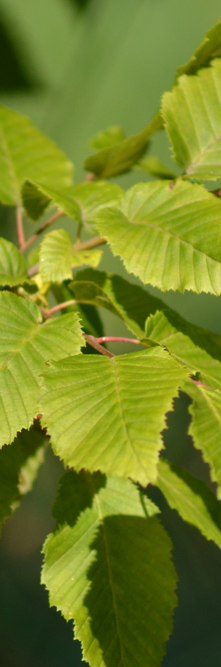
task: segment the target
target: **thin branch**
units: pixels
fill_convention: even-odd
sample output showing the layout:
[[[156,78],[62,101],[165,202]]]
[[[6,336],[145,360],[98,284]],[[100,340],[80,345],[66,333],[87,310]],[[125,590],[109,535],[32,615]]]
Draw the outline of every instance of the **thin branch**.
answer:
[[[104,355],[110,357],[108,358],[113,358],[115,355],[110,352],[104,348],[98,343],[96,338],[94,336],[90,335],[84,334],[84,337],[87,342],[88,343],[99,352]]]
[[[74,250],[77,252],[83,250],[91,249],[107,243],[107,239],[103,237],[97,236],[93,237],[93,238],[81,243],[76,243],[74,246]]]
[[[25,239],[23,227],[22,210],[21,207],[17,207],[16,212],[16,221],[17,233],[19,248],[20,252],[22,252],[22,246],[24,245],[25,241]]]
[[[125,337],[103,336],[105,337],[96,338],[96,339],[98,343],[115,342],[132,343],[136,344],[140,344],[140,341],[137,339],[125,338]]]
[[[43,233],[48,226],[49,226],[59,218],[62,216],[67,215],[62,211],[58,211],[48,219],[26,242],[24,240],[20,248],[20,251],[23,252],[37,239],[39,235]]]
[[[96,178],[95,174],[91,173],[88,173],[85,177],[84,181],[87,182],[89,182],[95,180]]]
[[[43,316],[47,319],[51,317],[54,313],[67,307],[76,304],[76,300],[73,299],[66,302],[61,303],[55,306],[50,309],[46,309],[42,307],[40,309],[42,313]]]
[[[28,271],[28,275],[30,278],[39,272],[39,263],[36,263],[36,264],[29,268]]]

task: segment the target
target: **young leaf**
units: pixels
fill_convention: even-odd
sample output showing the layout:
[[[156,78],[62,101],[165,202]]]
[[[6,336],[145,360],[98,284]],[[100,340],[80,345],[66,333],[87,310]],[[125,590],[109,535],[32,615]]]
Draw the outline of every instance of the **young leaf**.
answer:
[[[170,309],[166,307],[163,312],[159,311],[149,317],[146,323],[146,337],[157,343],[166,346],[170,353],[174,355],[179,363],[183,363],[193,373],[200,372],[203,377],[203,381],[211,387],[221,389],[221,336],[202,328],[192,324],[185,320],[179,315]]]
[[[42,394],[40,411],[43,415],[42,425],[48,427],[51,437],[54,451],[64,460],[65,464],[79,470],[83,468],[93,472],[99,469],[106,474],[132,478],[145,485],[156,478],[158,454],[163,445],[160,433],[165,425],[165,414],[172,406],[172,398],[177,394],[178,388],[187,375],[187,371],[177,365],[169,355],[160,347],[142,352],[127,354],[113,358],[89,356],[73,357],[53,365],[44,378],[45,389]]]
[[[85,345],[76,313],[65,315],[59,318],[48,320],[43,324],[40,323],[41,315],[35,304],[12,293],[2,292],[0,296],[0,323],[2,334],[0,344],[0,353],[1,423],[0,446],[12,442],[17,432],[24,428],[28,429],[37,413],[37,403],[39,391],[39,377],[45,367],[45,362],[52,358],[58,360],[70,354],[78,354],[81,346]]]
[[[132,272],[145,283],[149,282],[164,291],[168,289],[176,289],[182,292],[187,289],[191,289],[197,292],[210,292],[217,295],[221,293],[221,232],[220,223],[221,205],[220,201],[200,185],[179,181],[171,188],[169,184],[161,181],[135,185],[127,192],[118,209],[111,208],[98,212],[96,225],[99,232],[107,238],[114,254],[121,256],[128,272]]]
[[[19,434],[10,447],[4,446],[0,452],[0,530],[5,520],[9,517],[13,510],[18,504],[24,494],[31,490],[34,481],[38,472],[38,470],[44,459],[45,447],[45,435],[41,432],[32,427],[29,431],[23,431]]]
[[[221,499],[221,444],[220,440],[221,420],[221,392],[217,390],[213,390],[206,386],[200,383],[196,384],[187,381],[184,385],[184,389],[193,400],[193,404],[189,408],[192,419],[189,428],[189,432],[193,439],[195,447],[201,450],[204,460],[209,464],[211,471],[211,479],[218,484],[217,493],[218,498]]]
[[[212,540],[221,549],[221,515],[220,504],[217,500],[212,492],[206,484],[193,476],[185,470],[176,466],[172,465],[163,459],[160,459],[158,469],[158,477],[157,484],[164,495],[170,507],[178,512],[184,521],[186,521],[197,528],[208,540]]]
[[[204,38],[194,53],[186,64],[182,66],[178,67],[176,74],[176,78],[183,74],[193,74],[199,69],[208,65],[212,59],[216,58],[221,56],[221,20],[219,19],[215,25],[207,32]]]
[[[83,507],[88,497],[89,507],[82,512],[75,525],[71,519],[72,494],[68,483],[65,503],[65,477],[63,483],[63,493],[62,500],[66,509],[63,513],[63,522],[54,535],[50,535],[45,544],[45,562],[42,579],[49,591],[51,605],[55,605],[67,620],[71,619],[75,620],[75,636],[83,643],[83,658],[93,667],[109,667],[113,665],[126,665],[132,667],[136,664],[156,667],[160,665],[172,624],[172,614],[177,601],[174,592],[176,584],[176,574],[171,561],[171,542],[155,515],[156,509],[148,500],[145,509],[141,503],[139,493],[128,480],[107,479],[105,488],[102,478],[98,488],[99,476],[86,476],[88,493],[86,490],[86,483],[79,488]],[[75,484],[76,475],[73,473],[72,488]],[[63,510],[60,504],[59,521]]]
[[[13,287],[19,285],[29,282],[27,270],[27,265],[25,260],[14,244],[4,238],[0,238],[0,285]]]
[[[121,126],[110,126],[105,130],[100,132],[94,137],[90,140],[89,147],[93,149],[97,150],[112,146],[122,141],[126,138],[124,131]]]
[[[142,171],[155,177],[160,179],[172,180],[176,179],[177,175],[161,162],[158,157],[150,156],[140,160],[135,167],[136,170]]]
[[[1,106],[0,109],[0,128],[1,136],[0,159],[1,182],[0,183],[0,201],[9,205],[16,205],[21,204],[21,197],[20,192],[23,182],[28,179],[33,180],[45,185],[56,188],[57,184],[62,188],[70,187],[72,180],[73,165],[68,160],[62,151],[49,139],[33,126],[29,120],[25,117],[16,112]]]
[[[174,157],[177,163],[189,177],[207,180],[221,178],[221,107],[220,103],[221,89],[221,59],[217,59],[212,62],[210,67],[200,70],[197,75],[193,76],[184,75],[179,79],[178,84],[174,89],[163,96],[162,111],[168,135],[172,145]]]
[[[101,149],[94,154],[88,157],[84,163],[84,167],[87,171],[91,172],[101,179],[107,179],[129,171],[140,159],[147,150],[150,136],[159,129],[159,124],[161,127],[161,121],[156,116],[145,129],[138,134],[127,138],[109,147]]]
[[[23,185],[21,190],[22,202],[25,209],[30,219],[34,221],[38,220],[44,212],[52,200],[38,187],[35,184],[28,180],[26,180]]]
[[[44,283],[57,282],[59,283],[68,278],[72,278],[72,267],[87,264],[96,267],[100,262],[102,255],[102,251],[98,250],[92,251],[75,251],[73,242],[70,236],[63,228],[59,230],[54,230],[46,235],[41,245],[40,252],[40,274]]]

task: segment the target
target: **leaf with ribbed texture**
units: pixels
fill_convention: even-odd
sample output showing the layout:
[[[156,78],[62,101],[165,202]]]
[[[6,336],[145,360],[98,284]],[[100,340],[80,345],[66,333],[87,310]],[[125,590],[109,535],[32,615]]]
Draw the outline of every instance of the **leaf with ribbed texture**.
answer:
[[[221,230],[220,226],[221,202],[210,193],[205,190],[203,186],[186,182],[178,182],[171,188],[167,182],[158,181],[149,183],[136,185],[127,192],[118,209],[111,208],[98,212],[96,225],[99,232],[107,238],[114,254],[122,258],[128,272],[132,272],[145,283],[150,283],[164,291],[168,289],[183,291],[189,289],[199,292],[205,291],[217,294],[221,294]]]
[[[14,244],[4,238],[0,238],[0,285],[12,287],[18,285],[29,282],[27,271],[28,268],[25,260]]]
[[[186,521],[197,528],[208,540],[212,540],[221,549],[221,508],[219,502],[206,484],[202,481],[192,476],[189,472],[166,461],[161,458],[158,468],[158,477],[157,484],[164,495],[170,507],[178,512],[184,521]]]
[[[199,71],[197,75],[193,76],[182,75],[174,89],[163,96],[162,111],[167,131],[172,145],[174,157],[177,163],[189,177],[207,180],[221,178],[221,59],[215,59],[209,68],[205,68]]]
[[[21,204],[21,198],[20,192],[23,182],[28,179],[34,180],[48,186],[56,188],[57,184],[64,188],[69,187],[72,183],[72,178],[73,166],[69,161],[61,150],[49,139],[33,126],[29,120],[25,117],[16,112],[1,106],[0,109],[0,169],[1,173],[0,194],[0,201],[8,205]]]
[[[75,525],[71,516],[76,495],[73,491],[77,476],[72,472],[72,491],[70,476],[63,480],[62,498],[58,499],[56,508],[60,522],[63,513],[63,524],[46,541],[44,548],[45,558],[42,579],[49,591],[50,604],[56,606],[67,620],[73,619],[75,623],[75,636],[82,642],[84,659],[93,667],[112,667],[116,665],[123,667],[132,667],[136,664],[148,667],[159,667],[165,651],[165,644],[171,632],[173,611],[176,604],[175,588],[176,584],[176,575],[171,559],[171,542],[155,514],[157,510],[147,498],[142,505],[138,490],[128,480],[107,479],[106,484],[100,475],[87,475],[84,484],[77,484],[77,505],[83,509]],[[67,478],[67,489],[65,499],[65,484]]]
[[[45,451],[45,435],[41,432],[32,427],[29,431],[23,431],[19,434],[10,447],[6,445],[0,450],[0,529],[4,522],[10,515],[17,506],[24,494],[31,490],[40,466],[43,463]]]
[[[200,372],[203,377],[203,381],[210,386],[221,389],[221,336],[188,322],[179,315],[170,309],[165,307],[163,312],[159,311],[149,317],[146,323],[146,335],[147,339],[159,344],[166,346],[170,353],[174,355],[179,363],[183,363],[193,373]]]
[[[221,500],[221,440],[220,436],[221,428],[221,392],[218,390],[213,390],[201,383],[195,384],[187,381],[184,385],[184,389],[192,399],[193,403],[189,406],[189,411],[192,417],[192,420],[189,427],[189,432],[193,439],[195,447],[201,450],[204,460],[210,465],[211,479],[218,484],[217,495]]]
[[[122,197],[123,191],[118,185],[102,181],[96,182],[84,182],[76,186],[70,187],[67,189],[61,189],[60,185],[55,190],[48,186],[31,182],[27,183],[23,186],[23,203],[29,216],[36,220],[43,212],[46,205],[50,202],[58,207],[67,215],[75,220],[79,224],[86,228],[90,232],[93,227],[96,217],[97,211],[108,206],[116,206]]]
[[[57,282],[59,283],[68,278],[72,278],[72,268],[79,265],[88,264],[96,267],[100,262],[102,255],[102,250],[89,250],[75,251],[71,237],[63,228],[59,230],[55,230],[46,235],[41,245],[40,252],[40,273],[44,283]]]
[[[78,470],[84,468],[92,472],[99,469],[106,474],[132,478],[145,485],[156,478],[158,455],[163,445],[160,434],[165,425],[165,413],[172,408],[172,399],[177,394],[179,386],[188,375],[187,370],[177,365],[164,349],[156,348],[112,358],[82,355],[70,358],[53,365],[44,378],[45,389],[42,393],[40,412],[43,414],[42,425],[48,427],[51,437],[54,450],[64,461],[68,465]]]
[[[1,425],[0,446],[12,442],[17,432],[24,428],[29,428],[38,411],[37,405],[39,390],[39,377],[45,368],[45,362],[51,358],[59,360],[70,354],[78,354],[84,342],[78,318],[75,313],[63,315],[62,317],[49,320],[42,324],[40,311],[33,303],[11,293],[3,292],[0,296],[0,324],[1,330],[0,353],[0,382],[1,392],[0,417]]]
[[[157,116],[151,122],[147,127],[138,134],[124,139],[112,146],[100,149],[85,160],[84,167],[87,171],[91,172],[99,178],[104,179],[111,178],[123,173],[128,172],[140,159],[147,150],[150,136],[159,129],[159,124],[161,125]]]
[[[194,53],[186,64],[182,66],[178,67],[176,74],[177,79],[181,74],[193,74],[199,69],[208,65],[211,60],[221,55],[221,20],[219,19],[217,23],[208,31],[200,44]]]

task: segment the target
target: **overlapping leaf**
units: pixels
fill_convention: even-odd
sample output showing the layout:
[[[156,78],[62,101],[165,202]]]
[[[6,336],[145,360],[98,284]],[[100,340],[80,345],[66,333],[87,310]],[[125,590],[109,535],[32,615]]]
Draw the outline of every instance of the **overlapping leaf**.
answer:
[[[166,460],[160,459],[158,469],[158,476],[157,485],[161,490],[171,508],[176,510],[184,520],[194,526],[209,540],[213,540],[218,547],[221,548],[221,507],[219,502],[206,484],[193,476],[185,470],[176,466],[169,464]]]
[[[197,384],[188,382],[183,386],[193,400],[193,404],[190,406],[189,410],[192,416],[192,420],[190,424],[189,431],[190,435],[192,435],[195,447],[201,450],[204,459],[210,466],[212,480],[218,484],[217,496],[221,499],[221,441],[220,437],[221,427],[221,392],[218,390],[213,390],[201,383]]]
[[[0,285],[7,286],[14,286],[22,284],[29,281],[27,270],[27,265],[25,260],[14,244],[4,238],[0,238]]]
[[[136,185],[127,192],[119,209],[109,208],[97,214],[97,228],[100,233],[107,238],[114,254],[119,255],[123,260],[127,270],[135,274],[145,283],[149,282],[163,290],[172,289],[182,291],[189,289],[199,292],[203,291],[217,294],[221,294],[221,233],[220,222],[221,202],[201,186],[185,182],[178,182],[171,188],[169,184],[161,181]]]
[[[76,474],[70,473],[63,480],[62,495],[56,505],[59,523],[63,522],[54,535],[49,536],[44,547],[45,561],[42,578],[49,591],[51,605],[56,605],[67,620],[75,619],[75,636],[82,641],[84,659],[93,667],[110,667],[117,665],[132,667],[137,664],[155,667],[160,666],[165,647],[165,643],[171,631],[173,609],[176,604],[175,594],[176,576],[171,560],[171,546],[169,538],[155,516],[156,508],[147,499],[144,507],[141,503],[138,491],[126,480],[109,479],[105,482],[101,475],[87,476],[85,480],[81,479],[81,485],[76,482]],[[76,523],[75,496],[78,509],[83,509]]]
[[[160,433],[165,425],[165,414],[172,406],[172,399],[177,393],[179,386],[187,375],[186,369],[179,367],[163,349],[157,347],[153,349],[112,358],[92,356],[75,356],[53,365],[51,370],[45,376],[44,381],[45,389],[42,394],[40,411],[43,415],[42,424],[48,427],[55,452],[63,459],[66,464],[78,470],[85,468],[91,472],[99,469],[106,474],[132,478],[145,485],[156,478],[158,454],[163,445]]]
[[[0,452],[0,530],[3,523],[10,515],[12,511],[19,503],[23,495],[31,489],[39,468],[43,461],[45,449],[44,445],[45,441],[45,435],[41,432],[32,427],[29,431],[22,431],[17,437],[10,447],[4,446]]]
[[[25,117],[11,110],[0,106],[0,169],[1,173],[0,194],[0,201],[6,204],[12,205],[21,203],[21,197],[20,192],[22,184],[26,179],[35,180],[43,184],[56,188],[57,184],[61,188],[65,188],[70,186],[72,182],[73,165],[69,161],[61,150],[49,139],[43,135],[40,131],[33,127],[30,121]]]
[[[108,206],[114,206],[121,200],[123,192],[121,188],[117,185],[103,181],[84,182],[76,186],[71,187],[68,189],[63,189],[59,186],[55,189],[49,186],[31,182],[26,182],[23,187],[22,191],[23,199],[23,204],[29,216],[35,220],[42,214],[45,208],[50,202],[58,207],[67,215],[75,220],[79,225],[83,226],[90,232],[94,225],[96,214],[98,210]]]
[[[55,230],[46,235],[41,245],[40,254],[40,271],[42,279],[44,283],[57,282],[59,283],[68,278],[72,278],[72,267],[87,264],[93,266],[97,266],[101,260],[102,254],[101,250],[88,251],[90,250],[76,251],[74,247],[73,242],[69,234],[65,230],[61,229],[59,230]]]
[[[212,387],[221,389],[221,336],[202,328],[192,324],[185,320],[179,315],[167,307],[163,311],[159,311],[147,319],[146,326],[146,333],[147,339],[166,346],[170,353],[174,354],[178,362],[182,363],[189,368],[192,373],[200,372],[205,383]]]
[[[138,134],[124,139],[112,146],[100,149],[94,154],[88,157],[84,163],[84,167],[87,171],[91,172],[101,179],[114,177],[130,170],[134,164],[138,162],[147,149],[149,141],[149,137],[161,127],[161,117],[156,116],[147,127]]]
[[[200,70],[197,75],[193,76],[184,75],[179,78],[178,85],[170,92],[164,94],[162,106],[162,111],[169,137],[172,144],[174,157],[177,163],[189,177],[207,180],[221,178],[221,59],[212,60],[211,67]]]
[[[1,330],[0,355],[0,381],[1,393],[0,414],[1,427],[0,446],[12,442],[17,432],[24,428],[29,428],[38,411],[37,405],[39,390],[39,377],[45,367],[45,362],[52,358],[58,360],[70,354],[77,354],[84,343],[77,315],[73,313],[41,323],[41,316],[37,307],[29,301],[17,296],[13,293],[3,292],[0,296],[0,322]]]

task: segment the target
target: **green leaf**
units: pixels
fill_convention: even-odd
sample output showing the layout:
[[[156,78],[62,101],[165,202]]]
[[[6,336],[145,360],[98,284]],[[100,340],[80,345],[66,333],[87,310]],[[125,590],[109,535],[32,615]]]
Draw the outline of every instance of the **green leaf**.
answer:
[[[35,221],[39,219],[46,209],[50,203],[51,199],[46,195],[45,195],[43,191],[32,182],[27,180],[24,183],[21,190],[22,200],[23,205],[30,219]]]
[[[177,175],[161,162],[158,157],[150,156],[140,160],[135,167],[136,171],[137,170],[143,171],[157,178],[173,180],[177,178]]]
[[[204,38],[194,53],[186,64],[182,66],[178,67],[176,74],[176,78],[183,74],[194,74],[198,70],[203,67],[209,64],[211,60],[221,55],[221,20],[219,19],[217,23],[207,32]]]
[[[56,188],[57,184],[61,188],[65,188],[70,186],[72,182],[73,165],[68,160],[62,151],[49,139],[33,126],[27,118],[11,110],[1,106],[0,109],[0,169],[1,173],[0,194],[0,199],[4,204],[13,205],[17,205],[21,204],[21,197],[20,192],[22,184],[26,180],[33,180],[45,185]]]
[[[197,528],[208,540],[212,540],[220,549],[221,545],[221,513],[220,504],[215,497],[213,493],[205,483],[194,477],[188,472],[161,459],[158,468],[158,477],[157,484],[164,495],[170,507],[178,512],[184,521],[186,521]]]
[[[221,60],[217,59],[212,62],[210,68],[201,69],[196,76],[183,75],[179,80],[178,84],[174,89],[163,96],[162,111],[168,135],[172,145],[174,157],[177,163],[189,177],[207,180],[214,180],[221,177],[221,107],[220,103],[221,89]]]
[[[109,183],[102,181],[97,182],[84,182],[67,190],[63,190],[58,186],[55,191],[52,187],[42,186],[36,183],[29,183],[29,187],[31,187],[32,197],[31,199],[29,189],[26,194],[26,183],[23,189],[23,203],[29,216],[36,220],[43,212],[46,203],[52,202],[57,206],[67,215],[75,220],[79,224],[86,228],[90,233],[96,219],[96,215],[98,210],[108,206],[113,206],[118,204],[122,197],[123,191],[118,185]]]
[[[120,174],[127,172],[137,163],[148,148],[150,135],[159,129],[158,126],[159,122],[158,118],[154,118],[150,124],[142,131],[138,134],[127,138],[117,143],[113,146],[101,149],[87,158],[84,164],[84,168],[88,171],[93,173],[99,178],[104,179],[114,177]]]
[[[169,184],[161,181],[142,184],[136,185],[127,192],[118,209],[111,208],[98,212],[96,225],[99,232],[107,238],[114,254],[119,255],[123,260],[128,272],[132,272],[145,283],[149,282],[163,290],[172,289],[182,291],[189,289],[199,292],[203,291],[217,294],[221,294],[221,231],[220,224],[221,202],[200,185],[179,181],[171,188]]]
[[[156,509],[148,500],[145,509],[141,503],[139,493],[128,480],[107,479],[105,488],[102,478],[99,486],[99,476],[88,476],[84,485],[77,485],[83,507],[87,500],[89,507],[82,511],[75,526],[70,518],[73,492],[70,497],[70,475],[68,481],[66,496],[66,511],[63,515],[66,525],[60,526],[54,535],[49,536],[44,546],[45,558],[42,580],[49,592],[51,606],[55,605],[67,620],[71,619],[75,620],[75,635],[83,644],[83,659],[93,667],[110,667],[110,665],[122,665],[132,667],[136,664],[154,667],[160,666],[165,649],[165,645],[172,628],[172,614],[177,601],[174,592],[176,584],[176,574],[171,561],[171,542],[155,515]],[[61,502],[65,502],[65,477]],[[72,476],[72,490],[76,482],[76,475]]]
[[[100,132],[94,137],[90,140],[89,147],[93,149],[97,150],[112,146],[117,144],[125,139],[125,134],[123,129],[119,126],[110,126],[105,130]]]
[[[148,314],[153,313],[160,308],[164,308],[165,304],[159,299],[151,295],[141,287],[130,283],[120,276],[91,269],[86,269],[78,272],[75,281],[69,284],[69,288],[78,303],[93,304],[108,310],[123,320],[128,328],[136,335],[138,339],[143,339],[145,334],[145,322]]]
[[[35,480],[38,470],[44,459],[45,447],[44,448],[45,436],[43,433],[33,427],[28,431],[23,431],[19,434],[10,447],[6,445],[0,450],[0,529],[6,519],[10,516],[12,512],[17,506],[23,495],[30,491]]]
[[[14,244],[4,238],[0,238],[0,285],[13,287],[14,286],[23,284],[29,282],[27,270],[27,265],[25,260]]]
[[[192,373],[200,372],[204,382],[210,386],[221,389],[221,336],[198,326],[191,324],[169,308],[164,307],[164,311],[159,311],[149,317],[146,323],[146,335],[147,339],[159,344],[166,346],[170,353],[174,355],[179,363],[183,363]]]
[[[91,251],[89,250],[75,251],[73,242],[70,236],[63,228],[59,230],[55,230],[46,235],[41,245],[40,252],[40,271],[42,279],[44,283],[57,282],[59,283],[68,278],[72,278],[72,268],[79,265],[88,264],[96,267],[100,262],[102,255],[102,251],[98,250]]]
[[[186,382],[183,389],[189,394],[193,401],[189,408],[192,419],[189,428],[189,432],[193,439],[195,447],[201,450],[204,460],[209,464],[212,480],[218,484],[217,495],[221,500],[221,443],[220,439],[221,423],[221,392],[218,390],[213,390],[201,383],[195,384],[192,382]]]
[[[83,468],[93,472],[99,469],[106,474],[132,478],[145,485],[156,478],[158,454],[163,445],[160,434],[165,425],[165,413],[172,408],[172,399],[177,394],[178,388],[187,375],[187,371],[180,367],[161,347],[111,358],[92,356],[82,356],[65,359],[60,363],[54,364],[44,378],[45,389],[42,394],[40,411],[43,415],[42,425],[48,427],[51,437],[54,450],[64,461],[66,465],[74,467],[77,471]]]
[[[84,343],[77,315],[73,313],[49,320],[41,324],[41,315],[35,304],[12,293],[2,292],[0,296],[0,325],[2,334],[0,344],[0,382],[1,394],[0,415],[1,423],[0,446],[12,442],[17,432],[24,428],[29,428],[38,411],[37,404],[39,391],[40,375],[45,368],[45,362],[52,358],[58,360],[70,354],[77,354]]]

